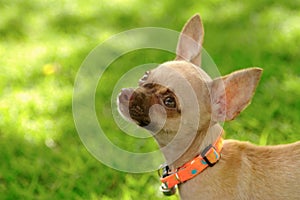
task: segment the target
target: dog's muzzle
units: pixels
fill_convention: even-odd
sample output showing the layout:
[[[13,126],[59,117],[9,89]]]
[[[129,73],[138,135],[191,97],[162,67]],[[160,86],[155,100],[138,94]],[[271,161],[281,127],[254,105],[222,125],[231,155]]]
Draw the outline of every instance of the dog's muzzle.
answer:
[[[138,125],[143,127],[148,125],[150,124],[149,109],[150,105],[151,107],[151,96],[144,93],[138,90],[136,90],[129,88],[124,88],[126,89],[122,89],[121,93],[119,95],[118,99],[119,105],[119,109],[122,115],[123,115],[130,120],[131,120],[135,121]]]

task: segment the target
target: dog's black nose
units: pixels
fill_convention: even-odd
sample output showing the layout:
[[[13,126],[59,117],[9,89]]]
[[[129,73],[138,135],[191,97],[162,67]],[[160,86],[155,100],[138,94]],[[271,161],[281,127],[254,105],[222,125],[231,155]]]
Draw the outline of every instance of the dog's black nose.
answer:
[[[150,120],[141,120],[143,121],[139,121],[139,126],[144,127],[149,125],[150,124]]]

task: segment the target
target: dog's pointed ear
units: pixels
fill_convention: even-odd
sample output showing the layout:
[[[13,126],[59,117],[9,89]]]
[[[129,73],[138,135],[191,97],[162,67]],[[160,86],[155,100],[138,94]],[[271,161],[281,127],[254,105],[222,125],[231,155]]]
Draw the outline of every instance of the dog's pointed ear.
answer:
[[[258,68],[251,68],[247,69],[234,72],[224,77],[218,78],[212,81],[211,84],[212,112],[212,120],[216,122],[221,122],[233,120],[240,112],[244,110],[251,101],[253,95],[260,79],[262,73],[262,69]]]
[[[196,14],[189,20],[188,21],[183,28],[180,34],[176,52],[177,55],[175,60],[185,60],[190,62],[198,66],[200,66],[201,62],[201,51],[203,40],[204,35],[204,31],[202,23],[199,14]]]

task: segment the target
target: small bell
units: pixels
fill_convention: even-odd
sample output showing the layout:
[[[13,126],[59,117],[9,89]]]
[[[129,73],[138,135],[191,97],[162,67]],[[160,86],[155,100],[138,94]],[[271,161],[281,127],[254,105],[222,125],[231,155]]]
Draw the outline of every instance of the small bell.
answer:
[[[167,188],[169,187],[165,184],[167,183],[162,183],[160,187],[160,191],[166,196],[170,196],[175,194],[176,192],[176,187],[178,186],[171,187],[173,188]],[[163,178],[169,175],[169,166],[165,164],[166,165],[162,165],[158,171],[159,176]],[[161,173],[160,171],[162,171],[162,175]]]
[[[170,188],[167,188],[165,184],[162,184],[160,187],[160,191],[166,196],[170,196],[175,194],[176,192],[176,186],[173,187],[169,189]]]

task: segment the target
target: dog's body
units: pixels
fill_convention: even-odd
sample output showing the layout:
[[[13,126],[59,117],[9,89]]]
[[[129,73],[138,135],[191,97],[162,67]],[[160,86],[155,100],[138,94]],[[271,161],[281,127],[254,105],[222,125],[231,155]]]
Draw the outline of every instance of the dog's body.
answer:
[[[263,147],[259,147],[249,143],[230,140],[225,140],[225,142],[220,161],[214,166],[205,170],[199,175],[183,184],[179,185],[181,198],[184,199],[222,199],[255,200],[259,199],[264,200],[283,200],[300,199],[299,181],[300,175],[300,169],[299,171],[300,161],[299,157],[300,151],[300,142],[288,145],[284,145]]]
[[[119,97],[119,110],[124,117],[151,131],[161,149],[172,172],[174,172],[201,153],[207,146],[214,143],[223,132],[220,122],[232,120],[249,104],[261,75],[262,70],[258,68],[252,68],[238,71],[223,77],[212,80],[199,66],[201,62],[201,47],[204,33],[199,15],[195,15],[187,23],[183,29],[177,48],[177,56],[175,61],[166,62],[147,73],[141,80],[137,89],[123,89]],[[285,145],[260,147],[249,143],[230,140],[225,140],[220,161],[212,167],[209,167],[193,178],[178,185],[182,199],[265,199],[300,199],[300,143]]]

